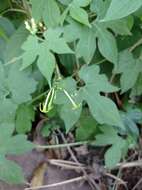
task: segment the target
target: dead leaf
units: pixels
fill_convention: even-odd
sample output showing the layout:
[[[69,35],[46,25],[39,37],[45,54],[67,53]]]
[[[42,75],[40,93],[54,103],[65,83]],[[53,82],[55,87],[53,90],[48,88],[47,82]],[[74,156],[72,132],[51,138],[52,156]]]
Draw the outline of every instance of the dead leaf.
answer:
[[[47,169],[47,163],[43,163],[39,165],[34,171],[33,176],[31,182],[31,187],[33,187],[42,186],[44,182],[44,175]]]

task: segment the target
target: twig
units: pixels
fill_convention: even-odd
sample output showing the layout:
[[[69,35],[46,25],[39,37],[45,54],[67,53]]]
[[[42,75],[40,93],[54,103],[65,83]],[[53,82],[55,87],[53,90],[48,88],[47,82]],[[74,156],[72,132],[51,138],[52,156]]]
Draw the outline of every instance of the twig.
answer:
[[[94,64],[100,64],[106,62],[104,61],[108,61],[105,59],[103,59],[99,61]]]
[[[25,188],[25,190],[35,190],[47,188],[54,187],[55,187],[59,186],[57,187],[71,183],[76,182],[83,180],[86,180],[86,176],[81,176],[79,177],[78,177],[67,180],[57,183],[46,185],[34,187]]]
[[[79,170],[85,169],[86,168],[82,166],[84,165],[80,164],[78,165],[77,163],[68,161],[60,160],[56,160],[52,159],[48,161],[49,163],[49,164],[57,166],[62,167],[66,169]]]
[[[62,144],[48,145],[37,145],[36,148],[39,149],[49,149],[64,148],[76,146],[89,144],[88,143],[91,141],[82,141],[80,142],[70,143]]]
[[[121,179],[122,178],[116,177],[116,176],[109,173],[105,173],[105,176],[109,177],[113,179],[114,179],[120,183],[124,185],[126,185],[126,182]]]
[[[140,167],[141,166],[142,168],[142,160],[140,160],[138,161],[131,162],[125,163],[121,163],[117,164],[115,168],[112,169],[123,168],[121,169],[125,168],[138,167]]]
[[[138,187],[142,182],[142,177],[135,186],[134,186],[132,190],[136,190]]]

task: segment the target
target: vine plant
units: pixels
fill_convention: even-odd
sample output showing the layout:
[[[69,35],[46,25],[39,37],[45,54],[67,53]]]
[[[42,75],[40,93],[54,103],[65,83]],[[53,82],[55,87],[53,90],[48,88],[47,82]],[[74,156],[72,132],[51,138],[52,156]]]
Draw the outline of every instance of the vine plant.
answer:
[[[105,164],[107,168],[113,168],[121,159],[125,159],[128,149],[136,147],[139,136],[139,127],[142,122],[142,109],[139,100],[142,94],[142,33],[141,29],[142,25],[142,0],[127,0],[123,1],[113,0],[39,0],[7,1],[3,0],[0,9],[1,14],[0,21],[0,131],[0,179],[10,183],[22,183],[25,181],[22,173],[22,169],[14,162],[7,160],[6,155],[16,154],[22,154],[41,145],[35,145],[27,140],[26,135],[32,130],[32,123],[35,119],[35,116],[41,112],[52,120],[60,120],[61,126],[66,133],[75,129],[75,137],[78,144],[82,141],[91,144],[91,146],[103,146],[110,145],[105,154]],[[49,131],[54,130],[55,126],[51,124],[47,123],[45,132],[43,130],[43,135],[50,135]]]

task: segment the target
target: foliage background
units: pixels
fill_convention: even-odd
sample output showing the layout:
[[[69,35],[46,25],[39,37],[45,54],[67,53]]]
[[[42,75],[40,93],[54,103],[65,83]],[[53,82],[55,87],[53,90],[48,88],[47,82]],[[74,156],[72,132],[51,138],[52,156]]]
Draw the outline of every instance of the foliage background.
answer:
[[[21,168],[16,164],[6,159],[4,155],[11,154],[21,154],[35,147],[32,143],[26,140],[26,136],[33,130],[32,124],[39,116],[40,112],[49,119],[43,129],[42,134],[47,137],[57,128],[61,128],[64,133],[72,132],[75,136],[76,141],[88,141],[93,146],[103,146],[110,145],[105,154],[105,166],[112,169],[121,159],[124,159],[127,154],[128,149],[138,147],[139,134],[141,134],[142,110],[141,104],[142,86],[142,0],[127,0],[123,1],[113,0],[28,0],[19,1],[9,0],[1,0],[0,11],[1,15],[0,20],[0,124],[1,131],[0,138],[0,165],[4,168],[0,170],[0,179],[13,183],[19,183],[24,182],[24,179]],[[12,176],[12,170],[16,172]]]

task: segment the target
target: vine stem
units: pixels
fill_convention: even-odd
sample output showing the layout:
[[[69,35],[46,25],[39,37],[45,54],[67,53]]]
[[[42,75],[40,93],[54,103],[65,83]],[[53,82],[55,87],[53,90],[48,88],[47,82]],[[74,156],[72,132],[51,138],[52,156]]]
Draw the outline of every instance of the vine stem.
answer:
[[[129,48],[129,52],[131,52],[140,45],[142,44],[142,38],[140,38],[133,46]]]
[[[50,149],[63,148],[77,146],[81,145],[85,145],[89,143],[89,141],[80,141],[82,142],[69,143],[63,144],[49,145],[37,145],[36,148],[39,149]]]
[[[2,12],[0,15],[3,15],[9,12],[17,12],[22,13],[26,15],[27,15],[27,12],[26,11],[21,9],[17,9],[11,8],[12,9],[8,9]]]

